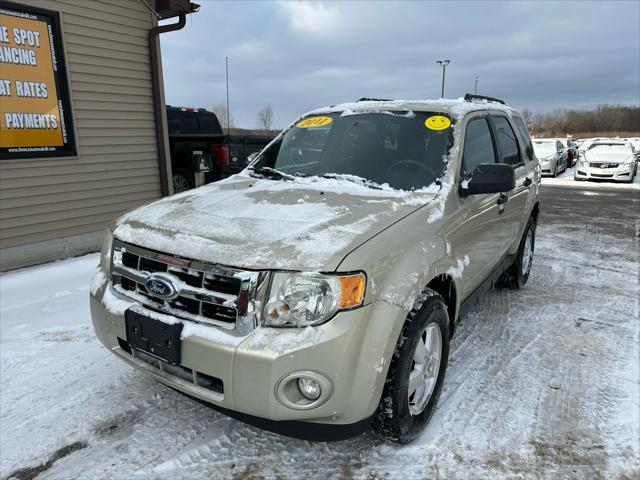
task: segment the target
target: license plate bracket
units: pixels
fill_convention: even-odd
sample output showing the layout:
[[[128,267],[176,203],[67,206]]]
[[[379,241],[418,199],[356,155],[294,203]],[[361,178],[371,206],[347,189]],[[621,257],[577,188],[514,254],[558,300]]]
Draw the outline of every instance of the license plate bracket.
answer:
[[[180,365],[181,357],[181,342],[180,337],[183,326],[181,323],[172,324],[168,324],[131,310],[125,310],[125,321],[127,342],[133,347],[155,357],[172,365]]]

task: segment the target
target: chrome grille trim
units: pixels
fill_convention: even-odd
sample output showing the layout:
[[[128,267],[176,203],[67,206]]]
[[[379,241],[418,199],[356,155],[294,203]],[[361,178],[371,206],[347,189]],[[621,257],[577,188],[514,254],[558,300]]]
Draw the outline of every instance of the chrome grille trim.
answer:
[[[590,167],[595,168],[607,169],[610,168],[617,168],[621,166],[622,165],[617,163],[597,162],[590,162],[589,165]]]
[[[259,325],[262,303],[266,297],[270,276],[268,271],[249,271],[221,265],[192,260],[151,250],[114,239],[111,260],[111,279],[115,292],[137,302],[150,309],[190,321],[217,326],[228,330],[235,335],[246,335]],[[179,293],[177,298],[167,300],[151,295],[144,285],[151,274],[158,272],[171,278]],[[136,268],[124,264],[123,260],[126,253],[137,257]],[[226,292],[216,291],[216,287],[233,291],[237,282],[238,293],[233,294]],[[142,267],[141,263],[161,268],[153,272]],[[186,278],[199,286],[190,285],[182,279]],[[134,283],[134,289],[125,288],[123,278],[129,288]],[[197,304],[197,313],[189,310],[195,310]]]

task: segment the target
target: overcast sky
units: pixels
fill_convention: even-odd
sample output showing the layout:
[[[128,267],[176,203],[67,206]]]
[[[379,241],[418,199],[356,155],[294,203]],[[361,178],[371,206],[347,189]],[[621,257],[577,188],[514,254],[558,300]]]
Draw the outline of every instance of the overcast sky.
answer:
[[[535,111],[548,111],[558,107],[587,109],[602,103],[640,105],[640,1],[564,2],[382,2],[225,2],[194,0],[202,6],[199,12],[188,16],[185,29],[161,35],[166,98],[167,104],[210,108],[225,101],[225,56],[229,57],[231,114],[238,127],[256,128],[256,112],[270,102],[275,114],[275,127],[283,127],[304,112],[320,106],[355,100],[363,96],[407,99],[440,97],[441,67],[434,62],[442,57],[452,60],[446,72],[445,97],[456,98],[473,91],[475,75],[479,77],[479,93],[502,98],[518,108],[527,107]]]

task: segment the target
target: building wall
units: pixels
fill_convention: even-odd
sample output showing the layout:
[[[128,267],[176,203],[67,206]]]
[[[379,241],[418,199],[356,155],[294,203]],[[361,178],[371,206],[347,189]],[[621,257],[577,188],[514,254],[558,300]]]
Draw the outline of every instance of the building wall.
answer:
[[[60,12],[63,47],[65,52],[77,142],[78,156],[65,158],[6,160],[0,162],[0,271],[98,250],[102,232],[110,220],[122,212],[160,197],[161,191],[147,31],[157,23],[155,17],[140,0],[18,0],[18,2]]]

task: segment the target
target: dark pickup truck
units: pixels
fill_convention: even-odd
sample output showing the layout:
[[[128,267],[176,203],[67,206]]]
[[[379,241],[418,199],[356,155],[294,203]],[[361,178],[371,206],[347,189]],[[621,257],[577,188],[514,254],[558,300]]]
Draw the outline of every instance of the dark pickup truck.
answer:
[[[259,151],[278,134],[274,131],[259,131],[234,129],[226,136],[215,113],[205,109],[186,108],[167,106],[167,116],[174,191],[178,193],[206,183],[216,181],[238,172],[246,167],[249,155]]]

